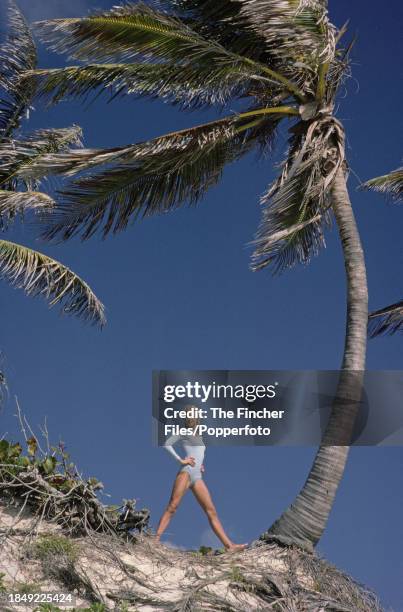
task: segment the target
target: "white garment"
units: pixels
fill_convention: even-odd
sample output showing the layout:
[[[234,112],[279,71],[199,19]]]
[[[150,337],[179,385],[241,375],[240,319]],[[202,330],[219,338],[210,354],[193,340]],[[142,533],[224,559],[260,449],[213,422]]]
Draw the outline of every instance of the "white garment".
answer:
[[[181,468],[180,472],[187,472],[190,477],[191,486],[198,480],[202,478],[201,467],[204,461],[205,447],[203,440],[200,436],[185,436],[173,435],[166,440],[164,447],[179,463],[186,457],[193,457],[195,460],[195,466],[186,465]],[[185,455],[182,459],[173,447],[178,443],[182,446]]]

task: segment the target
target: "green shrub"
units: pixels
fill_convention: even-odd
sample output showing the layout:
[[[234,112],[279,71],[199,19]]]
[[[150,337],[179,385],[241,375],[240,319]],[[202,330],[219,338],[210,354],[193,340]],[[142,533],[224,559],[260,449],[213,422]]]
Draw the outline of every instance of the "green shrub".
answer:
[[[230,576],[230,580],[234,582],[240,583],[245,582],[245,579],[239,567],[235,566],[234,565],[231,569]]]
[[[77,562],[79,555],[78,547],[72,541],[61,535],[47,535],[41,537],[30,546],[28,550],[28,555],[36,559],[40,560],[44,576],[56,581],[64,586],[68,592],[72,592],[76,589],[81,592],[83,586],[83,582],[77,569]]]
[[[36,583],[18,582],[12,587],[12,591],[19,594],[31,594],[40,593],[41,591],[41,586]]]
[[[107,608],[104,604],[98,603],[93,603],[90,607],[84,608],[75,608],[70,611],[72,612],[108,612]],[[44,603],[39,605],[39,607],[35,608],[34,612],[63,612],[63,610],[58,607],[52,604],[48,603]],[[65,607],[64,611],[66,611]]]
[[[45,535],[41,537],[30,546],[30,553],[33,557],[45,562],[55,557],[61,557],[73,563],[78,559],[78,548],[72,541],[65,537],[60,535]]]
[[[201,545],[198,552],[203,555],[209,555],[213,554],[213,550],[212,547]]]
[[[1,572],[0,573],[0,593],[5,593],[6,591],[7,590],[5,585],[4,584],[4,578],[5,574]]]

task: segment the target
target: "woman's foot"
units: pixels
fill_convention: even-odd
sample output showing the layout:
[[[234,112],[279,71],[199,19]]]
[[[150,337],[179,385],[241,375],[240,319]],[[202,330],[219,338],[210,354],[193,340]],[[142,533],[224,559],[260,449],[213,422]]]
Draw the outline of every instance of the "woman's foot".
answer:
[[[226,547],[227,551],[234,552],[240,551],[245,549],[247,546],[247,544],[237,544],[231,543],[230,545]]]

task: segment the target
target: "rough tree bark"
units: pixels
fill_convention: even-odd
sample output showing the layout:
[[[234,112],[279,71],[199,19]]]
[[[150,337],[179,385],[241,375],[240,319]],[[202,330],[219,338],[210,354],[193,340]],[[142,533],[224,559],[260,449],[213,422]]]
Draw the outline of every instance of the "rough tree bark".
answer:
[[[362,392],[362,384],[365,367],[368,313],[368,294],[365,261],[360,238],[346,184],[347,177],[342,168],[339,168],[332,187],[333,208],[341,240],[345,265],[347,285],[347,312],[345,345],[341,372],[336,396],[322,442],[314,461],[306,482],[292,504],[260,539],[267,540],[273,539],[288,544],[294,543],[310,551],[317,544],[323,533],[345,468],[355,421],[359,409]]]

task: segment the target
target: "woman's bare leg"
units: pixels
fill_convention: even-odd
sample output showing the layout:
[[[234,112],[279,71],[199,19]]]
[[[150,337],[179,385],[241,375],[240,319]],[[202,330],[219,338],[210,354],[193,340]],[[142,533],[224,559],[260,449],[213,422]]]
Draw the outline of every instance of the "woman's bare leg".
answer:
[[[156,533],[156,538],[159,539],[169,524],[173,515],[176,511],[181,501],[183,496],[189,487],[190,479],[188,472],[180,472],[177,476],[174,483],[170,499],[168,505],[161,518]]]
[[[204,481],[200,479],[196,481],[192,488],[192,490],[197,500],[207,515],[210,525],[214,532],[228,550],[241,550],[245,548],[247,544],[234,544],[227,535],[219,519],[208,489]]]

